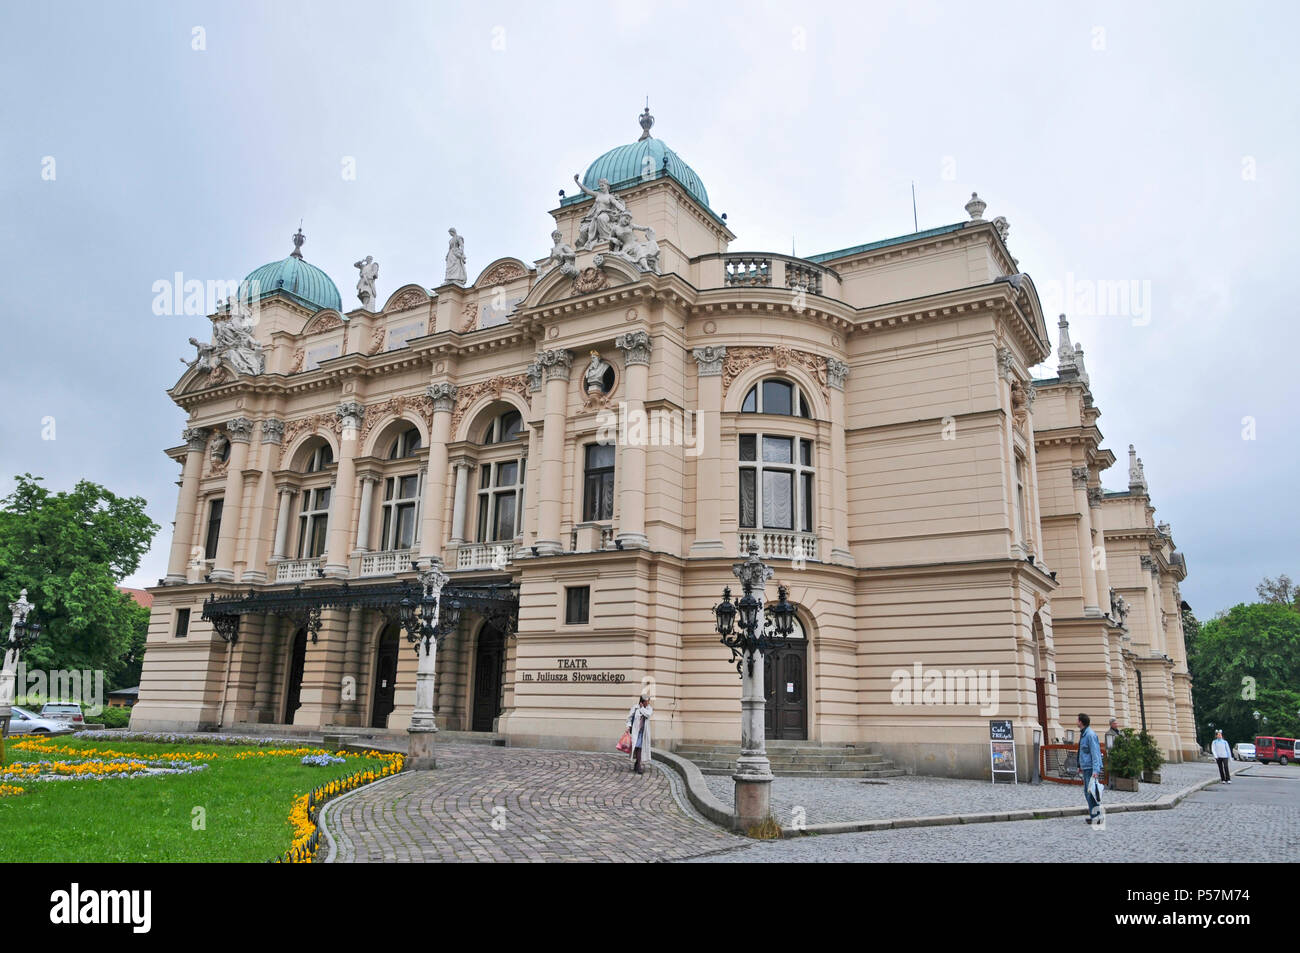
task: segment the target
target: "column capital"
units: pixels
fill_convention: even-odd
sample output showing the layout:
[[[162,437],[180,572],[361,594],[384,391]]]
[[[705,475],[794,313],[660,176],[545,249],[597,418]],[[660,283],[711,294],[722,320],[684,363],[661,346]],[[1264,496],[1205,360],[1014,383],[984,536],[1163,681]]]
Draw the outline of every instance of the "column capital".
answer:
[[[187,428],[182,433],[182,439],[186,442],[187,450],[191,452],[202,452],[204,449],[211,432],[208,428]]]
[[[1085,466],[1080,467],[1072,467],[1071,472],[1072,484],[1077,489],[1082,489],[1086,488],[1089,480],[1089,468]]]
[[[615,340],[615,346],[624,352],[624,365],[649,365],[652,343],[649,333],[643,330],[633,330],[618,336]]]
[[[365,415],[365,407],[357,401],[345,401],[340,403],[336,409],[336,418],[341,421],[345,430],[359,428]]]
[[[293,482],[286,480],[281,480],[276,483],[276,489],[278,493],[282,495],[287,494],[291,495],[296,493],[298,488]]]
[[[367,469],[358,473],[358,478],[363,484],[368,482],[373,483],[377,483],[382,479],[382,475],[379,471]]]
[[[428,386],[425,393],[433,402],[435,412],[443,412],[450,413],[454,408],[454,404],[458,394],[458,387],[450,382],[439,382]]]
[[[527,365],[526,371],[529,381],[529,392],[534,393],[538,392],[542,389],[543,375],[542,366],[540,362],[536,360]]]
[[[262,443],[279,445],[282,443],[285,426],[284,420],[276,418],[267,418],[262,421]]]
[[[826,362],[828,385],[832,388],[842,391],[850,371],[849,367],[846,363],[834,358],[827,357]]]
[[[226,431],[228,439],[233,443],[249,443],[254,425],[253,421],[243,416],[229,419],[226,424]]]
[[[1088,500],[1090,507],[1101,507],[1103,496],[1103,489],[1099,486],[1088,488]]]
[[[1153,573],[1157,572],[1157,566],[1154,557],[1147,555],[1142,555],[1140,558],[1140,562],[1141,568],[1145,571]]]
[[[460,469],[464,469],[471,472],[476,469],[478,465],[476,460],[467,455],[460,455],[450,459],[450,464],[455,468]]]
[[[562,349],[554,349],[539,352],[536,357],[536,362],[542,369],[545,381],[560,380],[569,381],[573,357],[572,352]]]
[[[704,346],[694,348],[692,354],[697,364],[697,376],[701,377],[714,376],[721,376],[723,364],[727,351],[726,346]]]

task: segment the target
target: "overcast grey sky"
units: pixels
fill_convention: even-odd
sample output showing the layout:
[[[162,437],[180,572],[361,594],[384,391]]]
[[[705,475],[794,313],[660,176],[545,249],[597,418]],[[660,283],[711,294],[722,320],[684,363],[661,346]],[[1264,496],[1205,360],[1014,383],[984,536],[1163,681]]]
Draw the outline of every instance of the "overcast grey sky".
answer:
[[[303,219],[306,258],[327,270],[352,308],[356,260],[369,253],[380,261],[379,299],[406,282],[440,283],[448,226],[464,233],[471,277],[495,257],[545,255],[556,194],[597,155],[640,134],[636,119],[648,93],[658,135],[694,167],[739,238],[733,248],[816,253],[912,231],[911,182],[915,181],[920,228],[961,221],[972,189],[1011,222],[1009,245],[1055,315],[1051,291],[1094,281],[1137,282],[1138,296],[1123,314],[1072,312],[1072,335],[1084,344],[1105,440],[1120,460],[1103,478],[1110,490],[1127,486],[1126,445],[1137,444],[1158,510],[1190,564],[1183,594],[1201,617],[1252,597],[1262,575],[1300,574],[1295,494],[1297,371],[1284,360],[1299,353],[1293,285],[1298,140],[1296,4],[790,3],[305,3],[8,3],[0,13],[0,249],[10,271],[0,293],[5,358],[0,421],[0,495],[26,470],[62,490],[84,477],[148,500],[151,517],[165,528],[132,584],[148,585],[164,574],[179,469],[160,452],[178,442],[185,415],[167,399],[191,337],[209,334],[204,316],[155,316],[153,282],[165,279],[233,280],[291,251],[290,236]]]

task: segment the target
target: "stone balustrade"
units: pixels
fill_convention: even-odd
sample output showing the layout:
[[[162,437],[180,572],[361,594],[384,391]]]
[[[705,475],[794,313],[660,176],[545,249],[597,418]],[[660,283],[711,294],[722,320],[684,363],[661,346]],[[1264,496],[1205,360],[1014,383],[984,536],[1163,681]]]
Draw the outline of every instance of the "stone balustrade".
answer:
[[[817,538],[814,534],[776,531],[742,531],[738,534],[739,538],[738,556],[748,555],[750,544],[758,543],[760,558],[817,560]]]
[[[398,550],[364,554],[360,558],[359,576],[364,577],[390,575],[410,570],[412,561],[415,557],[412,549]]]

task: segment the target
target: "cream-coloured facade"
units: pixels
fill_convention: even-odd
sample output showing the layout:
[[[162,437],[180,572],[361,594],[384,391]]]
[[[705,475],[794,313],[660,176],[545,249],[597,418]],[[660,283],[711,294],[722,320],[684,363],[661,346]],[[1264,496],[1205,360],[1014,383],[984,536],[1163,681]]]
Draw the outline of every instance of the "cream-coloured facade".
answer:
[[[296,254],[264,268],[250,332],[262,350],[228,349],[230,312],[213,315],[216,340],[169,393],[190,416],[183,443],[167,451],[182,469],[168,578],[156,589],[136,729],[277,723],[405,729],[412,714],[416,655],[394,625],[393,587],[436,562],[466,596],[466,610],[438,653],[437,714],[441,728],[500,731],[514,743],[609,749],[643,685],[656,695],[656,744],[739,740],[740,680],[714,630],[712,611],[737,559],[755,543],[799,606],[799,637],[769,667],[769,735],[871,745],[909,772],[987,778],[989,719],[1012,719],[1023,773],[1034,729],[1059,739],[1080,710],[1138,725],[1140,710],[1172,756],[1195,747],[1177,590],[1185,565],[1152,517],[1144,482],[1119,495],[1094,492],[1112,456],[1102,448],[1085,374],[1033,385],[1029,370],[1052,352],[1036,289],[1007,250],[1007,226],[973,196],[965,222],[807,258],[730,250],[735,237],[693,171],[647,129],[641,139],[593,162],[580,193],[552,210],[558,233],[550,259],[498,258],[470,281],[398,287],[379,310],[341,311],[333,283]],[[995,703],[919,691],[900,705],[898,685],[918,670],[997,677]],[[243,602],[235,641],[203,618],[208,597]],[[621,202],[637,231],[609,241],[596,214]],[[1126,625],[1112,613],[1111,589],[1130,606]]]

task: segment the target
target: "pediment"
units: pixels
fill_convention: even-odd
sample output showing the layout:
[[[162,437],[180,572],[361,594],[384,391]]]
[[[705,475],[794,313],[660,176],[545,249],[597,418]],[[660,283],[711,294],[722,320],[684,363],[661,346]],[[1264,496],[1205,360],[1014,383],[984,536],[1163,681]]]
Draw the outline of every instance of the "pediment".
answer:
[[[521,307],[532,307],[599,292],[640,280],[643,276],[633,264],[615,256],[606,254],[600,267],[595,266],[594,257],[580,256],[578,274],[572,277],[564,274],[557,268],[553,269],[537,282]]]
[[[427,306],[431,299],[429,292],[418,284],[407,284],[397,289],[389,298],[383,308],[383,313],[398,312]]]
[[[322,333],[336,329],[344,325],[347,319],[338,311],[333,309],[323,309],[315,314],[312,318],[308,320],[301,333],[305,335]]]

